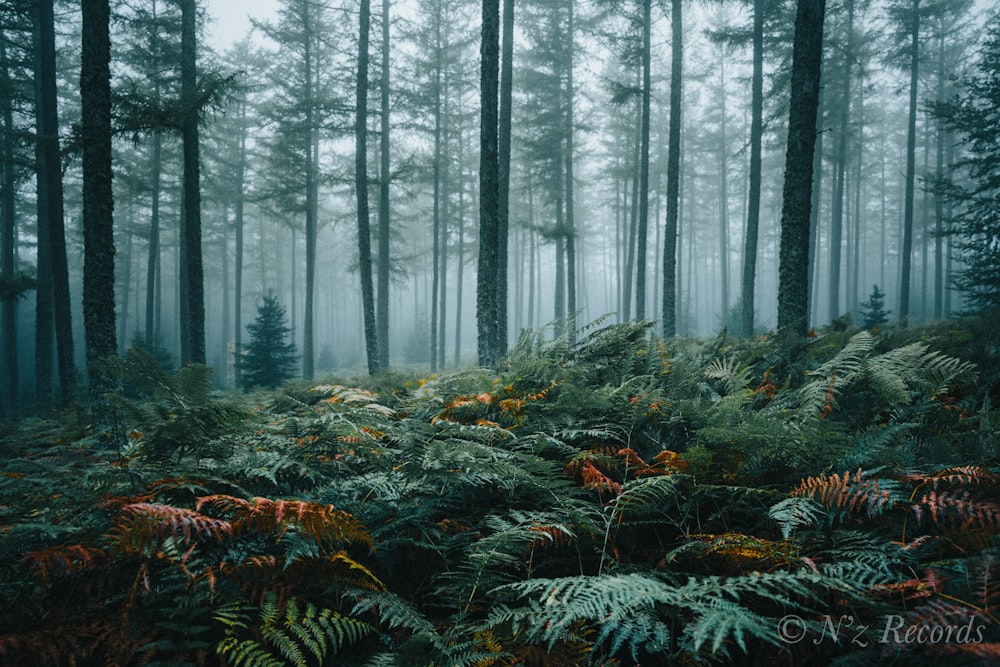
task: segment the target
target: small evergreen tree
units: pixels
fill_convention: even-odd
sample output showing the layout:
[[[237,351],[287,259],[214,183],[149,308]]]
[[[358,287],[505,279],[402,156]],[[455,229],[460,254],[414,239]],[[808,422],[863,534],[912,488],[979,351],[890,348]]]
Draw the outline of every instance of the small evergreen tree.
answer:
[[[877,284],[874,288],[867,301],[861,304],[860,308],[864,324],[864,328],[869,329],[882,325],[888,321],[888,315],[890,311],[884,310],[884,301],[885,293],[880,290]]]
[[[257,387],[274,387],[292,376],[298,359],[294,343],[285,341],[291,330],[287,323],[285,310],[273,294],[267,294],[257,308],[257,314],[253,323],[246,325],[251,342],[243,347],[242,355],[237,360],[242,376],[243,389]]]

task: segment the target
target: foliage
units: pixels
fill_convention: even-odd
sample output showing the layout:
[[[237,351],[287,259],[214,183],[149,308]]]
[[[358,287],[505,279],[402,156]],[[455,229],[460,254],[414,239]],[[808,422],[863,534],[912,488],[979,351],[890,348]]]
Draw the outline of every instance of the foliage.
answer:
[[[861,304],[860,308],[863,320],[863,326],[867,329],[871,329],[885,324],[888,320],[889,311],[885,310],[884,303],[885,293],[880,290],[878,285],[874,285],[873,290],[866,302]]]
[[[248,389],[258,387],[273,388],[292,376],[297,358],[294,343],[287,341],[291,329],[287,324],[285,310],[273,294],[266,294],[257,308],[257,314],[254,322],[246,326],[251,339],[237,360],[240,367],[244,387]]]
[[[476,370],[416,380],[398,375],[365,379],[366,384],[287,385],[281,393],[228,397],[214,392],[210,370],[196,366],[165,372],[150,354],[134,348],[117,369],[128,392],[115,400],[130,441],[117,453],[97,448],[73,420],[18,423],[0,437],[8,456],[0,476],[0,569],[4,602],[0,618],[0,664],[448,665],[851,664],[990,662],[1000,653],[998,554],[1000,527],[1000,448],[995,429],[996,346],[984,324],[971,321],[945,329],[825,332],[793,344],[781,335],[702,341],[650,339],[648,323],[592,327],[552,342],[538,332],[525,334],[496,373]],[[909,628],[948,632],[954,641],[908,642]]]
[[[955,285],[965,292],[965,297],[973,310],[980,312],[1000,308],[1000,214],[995,203],[1000,189],[995,166],[1000,156],[1000,137],[996,130],[1000,117],[1000,81],[997,76],[1000,65],[1000,39],[997,29],[1000,18],[994,16],[985,32],[986,37],[973,73],[965,78],[963,90],[951,100],[935,103],[931,108],[947,129],[955,132],[966,153],[959,161],[955,173],[935,184],[936,191],[957,204],[958,209],[951,223],[951,233],[957,235],[955,245],[961,251],[963,266],[954,278]]]

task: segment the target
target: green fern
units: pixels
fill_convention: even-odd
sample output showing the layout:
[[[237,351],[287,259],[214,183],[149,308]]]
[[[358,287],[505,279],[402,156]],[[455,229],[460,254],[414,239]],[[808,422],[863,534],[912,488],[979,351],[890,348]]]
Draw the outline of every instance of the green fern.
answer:
[[[250,617],[236,605],[223,606],[215,614],[215,620],[226,626],[227,634],[216,646],[216,653],[234,665],[241,667],[283,665],[305,667],[309,664],[307,656],[312,656],[322,665],[329,655],[335,655],[348,645],[356,643],[374,630],[371,625],[327,609],[319,609],[310,602],[303,604],[294,598],[281,602],[274,592],[266,592],[258,609],[259,625],[252,624]],[[247,629],[257,631],[263,639],[262,643],[252,639],[239,640],[238,635]],[[276,656],[272,649],[281,656]]]
[[[779,525],[784,538],[788,539],[797,529],[805,527],[815,527],[826,516],[826,512],[821,505],[811,498],[805,497],[792,496],[773,505],[768,511],[768,517]]]

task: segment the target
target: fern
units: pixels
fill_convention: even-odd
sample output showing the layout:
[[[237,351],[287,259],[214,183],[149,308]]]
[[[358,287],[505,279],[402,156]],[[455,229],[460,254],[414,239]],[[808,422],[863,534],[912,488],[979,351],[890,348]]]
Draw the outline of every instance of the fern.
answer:
[[[328,609],[320,609],[308,602],[303,604],[294,597],[282,602],[274,592],[264,594],[259,610],[259,625],[254,625],[250,617],[237,606],[222,607],[215,614],[215,619],[227,628],[227,636],[216,645],[216,653],[231,664],[248,667],[259,665],[293,665],[297,667],[307,667],[307,656],[312,656],[322,665],[329,655],[335,655],[348,645],[356,643],[374,630],[369,624],[342,615]],[[259,632],[263,642],[252,639],[239,640],[238,635],[249,628]],[[270,649],[277,651],[279,658]]]
[[[230,516],[233,533],[251,532],[266,535],[275,534],[278,538],[293,526],[318,542],[348,542],[365,544],[374,548],[371,538],[363,524],[350,514],[328,505],[297,500],[275,500],[259,497],[248,500],[226,495],[218,494],[200,498],[197,503],[198,510],[208,505]]]
[[[788,539],[797,529],[804,527],[814,527],[826,514],[821,505],[811,498],[800,496],[792,496],[773,505],[768,511],[768,517],[779,525],[784,539]]]
[[[509,623],[516,633],[523,632],[528,641],[545,643],[551,649],[557,641],[569,639],[585,640],[574,628],[580,623],[597,625],[600,642],[617,647],[627,647],[632,655],[661,652],[668,637],[667,626],[670,615],[686,618],[682,645],[696,653],[707,646],[709,653],[727,655],[729,639],[746,652],[749,638],[776,646],[780,645],[775,618],[754,610],[756,604],[779,610],[784,614],[809,611],[820,603],[820,591],[837,592],[859,602],[863,601],[864,583],[808,571],[795,573],[775,572],[723,579],[718,577],[692,578],[685,584],[677,586],[649,574],[609,575],[555,579],[539,579],[502,586],[497,592],[502,597],[526,600],[522,607],[500,606],[490,613],[489,624],[494,627]],[[657,629],[651,634],[636,634],[633,629],[638,625]]]
[[[792,491],[792,495],[802,497],[815,499],[822,504],[838,513],[848,512],[853,513],[864,511],[870,516],[875,516],[892,507],[899,499],[894,493],[891,481],[868,476],[860,469],[855,473],[824,475],[806,478]]]

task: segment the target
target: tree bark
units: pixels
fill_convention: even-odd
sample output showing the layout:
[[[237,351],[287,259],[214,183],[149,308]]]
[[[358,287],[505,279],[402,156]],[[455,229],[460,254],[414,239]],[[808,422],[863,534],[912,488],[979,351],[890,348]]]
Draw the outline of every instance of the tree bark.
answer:
[[[390,155],[389,81],[390,73],[389,63],[390,51],[390,0],[382,0],[382,55],[380,85],[380,162],[377,263],[378,269],[377,320],[380,368],[387,369],[389,362],[389,297],[390,275]]]
[[[480,243],[477,282],[477,324],[479,365],[494,368],[500,356],[499,329],[497,302],[499,203],[498,97],[499,60],[499,0],[482,0],[481,77],[480,172]]]
[[[643,20],[642,73],[640,149],[640,178],[638,194],[637,256],[636,261],[636,319],[641,320],[645,319],[646,290],[646,266],[648,227],[649,191],[650,116],[651,80],[651,8],[652,0],[642,0]]]
[[[370,0],[361,0],[359,22],[360,27],[357,76],[356,81],[356,104],[355,133],[356,137],[355,170],[358,228],[359,260],[361,279],[363,316],[368,370],[371,375],[377,374],[380,368],[378,334],[375,318],[374,293],[372,275],[371,240],[368,198],[367,152],[367,104],[370,20]]]
[[[670,114],[668,136],[666,219],[664,234],[662,311],[662,335],[666,338],[673,337],[676,333],[677,286],[676,281],[677,260],[676,251],[677,244],[680,182],[681,178],[680,159],[681,103],[683,63],[683,41],[681,0],[671,0],[672,44],[670,99]]]
[[[306,274],[303,316],[302,360],[303,376],[306,380],[314,377],[315,354],[315,289],[318,222],[318,168],[316,114],[317,99],[313,77],[318,68],[313,50],[314,38],[309,4],[305,3],[303,11],[303,70],[305,117],[305,131],[302,148],[305,158],[306,185],[305,212]],[[293,235],[293,268],[295,251]],[[292,283],[293,296],[297,285]],[[296,319],[293,312],[292,323]]]
[[[37,134],[36,161],[38,172],[38,236],[39,258],[38,274],[39,284],[38,297],[40,302],[39,315],[46,330],[36,337],[48,350],[42,352],[44,358],[35,367],[45,365],[45,376],[51,378],[51,328],[54,323],[60,387],[60,405],[67,405],[75,395],[76,374],[74,362],[68,269],[65,243],[63,189],[58,125],[55,37],[53,0],[38,0],[36,7],[35,41],[36,61],[35,89]],[[51,388],[51,379],[47,383]]]
[[[567,308],[567,332],[570,344],[575,343],[577,325],[576,321],[577,301],[575,210],[574,199],[574,100],[575,96],[574,83],[575,27],[574,0],[569,0],[567,4],[568,8],[567,31],[568,48],[566,106],[565,196],[566,215],[565,222]],[[505,0],[506,4],[513,0]]]
[[[181,0],[182,20],[181,61],[181,93],[184,111],[182,122],[183,166],[183,215],[181,231],[182,309],[182,321],[186,323],[186,340],[182,338],[182,364],[193,363],[205,364],[205,327],[204,282],[201,229],[199,118],[196,55],[196,0]],[[90,0],[83,0],[86,6]]]
[[[791,330],[800,335],[806,335],[808,315],[808,295],[809,229],[813,162],[816,134],[815,130],[819,95],[819,86],[822,58],[822,44],[825,0],[798,0],[794,37],[788,139],[784,179],[779,264],[778,328]]]
[[[14,162],[15,130],[13,116],[12,83],[6,51],[6,36],[0,27],[0,102],[3,124],[0,145],[0,176],[2,183],[0,198],[0,265],[0,276],[7,281],[15,278],[16,213],[16,175]],[[2,301],[3,328],[2,332],[3,362],[4,375],[2,384],[5,389],[7,415],[13,415],[19,408],[19,387],[17,325],[17,298],[12,297]]]
[[[910,82],[907,133],[906,164],[904,206],[903,235],[901,251],[900,284],[900,293],[898,311],[900,326],[907,327],[910,309],[911,256],[912,252],[915,178],[915,153],[919,60],[919,10],[920,0],[913,0],[910,36]]]
[[[753,0],[753,71],[750,86],[750,181],[747,196],[747,224],[746,237],[743,242],[743,276],[741,284],[742,328],[744,336],[753,336],[754,296],[754,286],[757,268],[757,238],[760,227],[760,206],[761,150],[764,122],[764,0]]]
[[[510,170],[511,148],[513,46],[514,36],[514,0],[503,0],[501,69],[499,87],[498,152],[498,214],[497,219],[496,308],[496,353],[498,358],[507,353],[508,331],[508,255]]]
[[[82,0],[82,48],[80,81],[81,103],[81,127],[86,140],[83,145],[83,213],[84,247],[83,309],[91,410],[94,430],[105,444],[114,444],[116,427],[113,409],[104,396],[116,386],[113,378],[100,362],[116,353],[114,281],[113,193],[112,186],[112,138],[111,117],[109,0]]]
[[[843,82],[839,130],[837,136],[836,171],[834,177],[834,187],[832,207],[828,298],[829,302],[828,316],[831,321],[837,319],[842,313],[840,306],[840,292],[845,189],[850,111],[851,77],[853,49],[854,0],[848,0],[847,37],[844,52]]]

